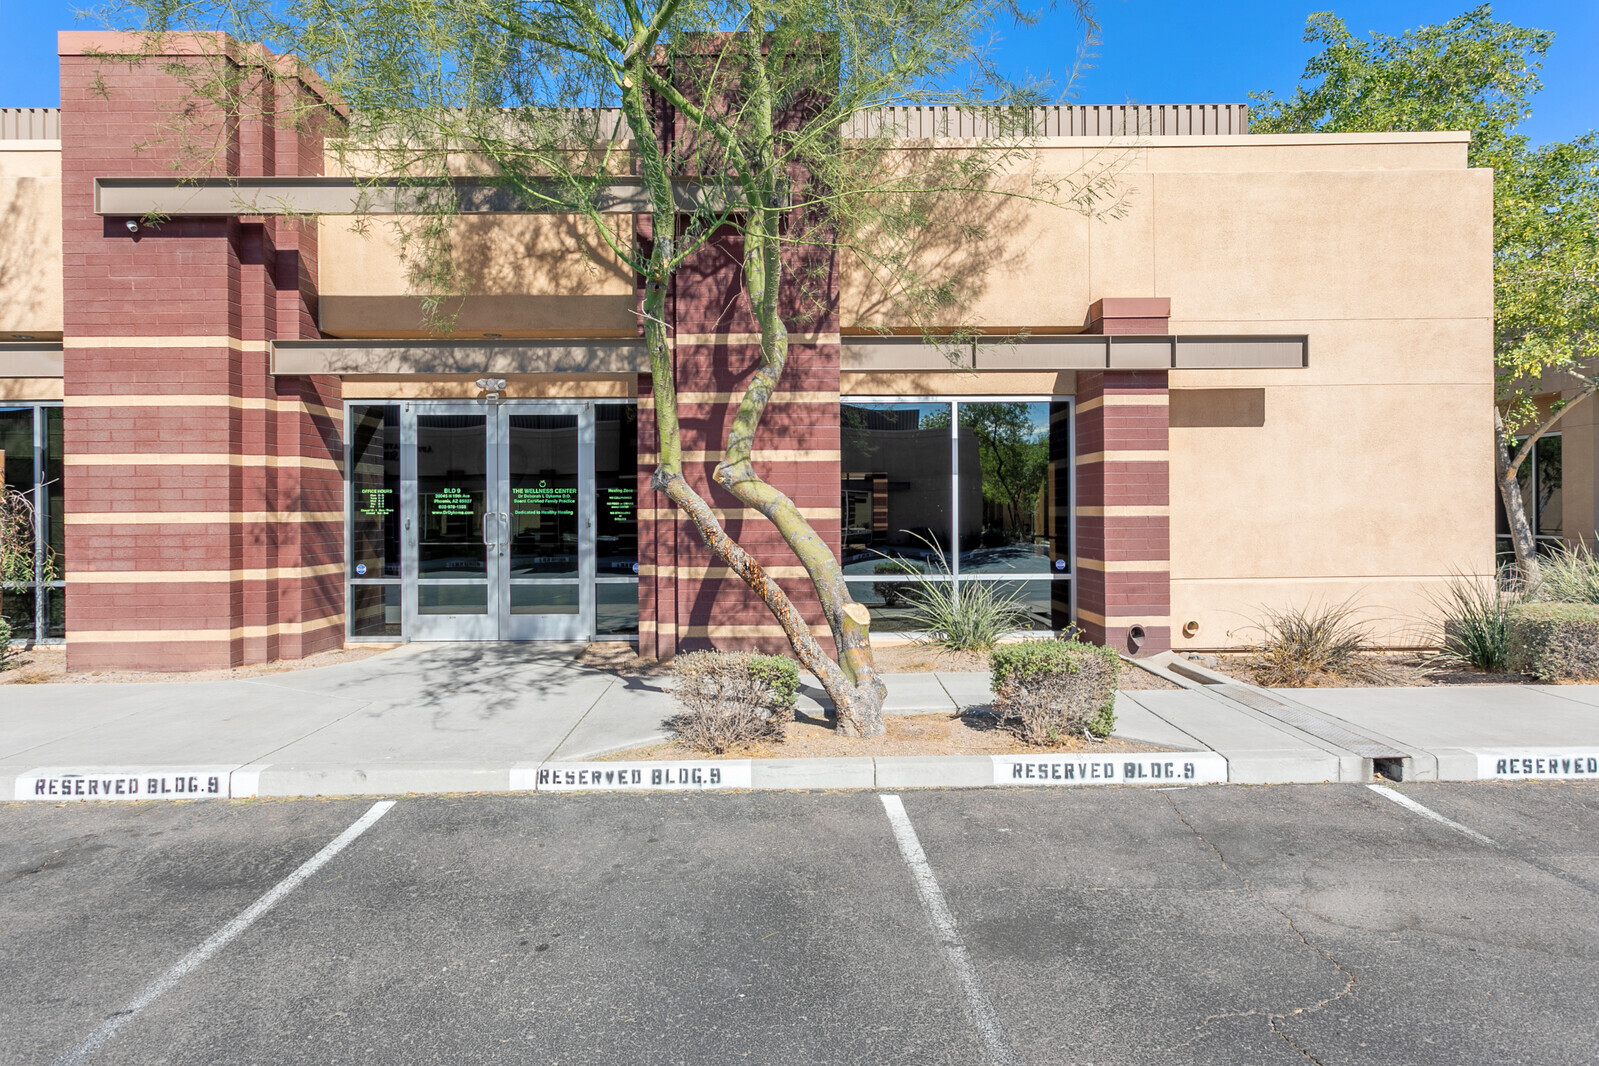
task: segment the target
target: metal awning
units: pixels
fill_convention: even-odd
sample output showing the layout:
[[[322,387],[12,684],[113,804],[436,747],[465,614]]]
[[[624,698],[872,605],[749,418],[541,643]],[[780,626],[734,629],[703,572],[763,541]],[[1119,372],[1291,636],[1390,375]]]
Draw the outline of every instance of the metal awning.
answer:
[[[531,340],[525,341],[333,340],[279,341],[272,343],[271,372],[280,375],[597,374],[629,374],[649,371],[649,358],[644,342],[632,340]]]
[[[1295,369],[1308,366],[1308,337],[1304,335],[1247,335],[1241,336],[1036,334],[1010,339],[988,339],[961,346],[953,363],[945,351],[916,337],[844,337],[841,360],[842,369],[857,371],[888,370],[921,371],[960,369],[982,371],[1086,371],[1116,369]]]
[[[283,177],[178,179],[102,177],[94,179],[95,212],[102,216],[216,217],[220,216],[416,214],[425,212],[430,197],[443,193],[455,197],[454,209],[467,214],[524,213],[574,213],[579,209],[569,189],[551,180],[541,192],[550,201],[529,197],[503,185],[469,178],[431,185],[363,180],[345,177]],[[619,178],[592,189],[592,208],[604,214],[636,214],[649,212],[648,197],[641,179]],[[681,179],[673,182],[673,197],[678,211],[720,211],[727,201],[719,186]]]

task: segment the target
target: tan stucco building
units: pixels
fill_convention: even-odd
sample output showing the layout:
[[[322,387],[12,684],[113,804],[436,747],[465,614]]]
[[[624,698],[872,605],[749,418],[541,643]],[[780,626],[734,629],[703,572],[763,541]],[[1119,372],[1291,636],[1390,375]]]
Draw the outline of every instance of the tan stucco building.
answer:
[[[1421,643],[1432,597],[1451,573],[1492,571],[1492,175],[1466,167],[1467,134],[1249,135],[1242,106],[1202,108],[1060,108],[1033,155],[1038,175],[1114,172],[1115,217],[1015,202],[995,208],[982,240],[927,238],[927,253],[972,271],[963,318],[986,335],[953,363],[905,332],[856,264],[839,262],[833,316],[803,335],[758,458],[837,548],[879,634],[906,631],[906,582],[997,582],[1026,605],[1031,630],[1078,625],[1096,639],[1136,651],[1238,647],[1265,609],[1350,600],[1384,642]],[[568,218],[488,213],[461,220],[457,244],[476,283],[445,335],[429,329],[388,226],[191,212],[140,230],[133,191],[102,179],[168,176],[132,146],[154,102],[86,92],[88,35],[63,34],[63,108],[0,115],[0,440],[8,485],[36,491],[61,574],[2,604],[18,638],[66,641],[74,666],[138,662],[178,668],[288,656],[358,639],[637,639],[644,651],[771,643],[778,631],[647,487],[653,430],[634,279]],[[689,447],[714,457],[729,395],[749,358],[748,334],[698,298],[726,281],[710,266],[678,280],[676,331]],[[240,155],[235,180],[322,175],[320,143]],[[1592,511],[1596,475],[1567,451],[1565,516]],[[729,514],[780,576],[797,570],[728,499]],[[961,150],[960,139],[914,138],[905,151]],[[1595,429],[1577,417],[1567,439]]]

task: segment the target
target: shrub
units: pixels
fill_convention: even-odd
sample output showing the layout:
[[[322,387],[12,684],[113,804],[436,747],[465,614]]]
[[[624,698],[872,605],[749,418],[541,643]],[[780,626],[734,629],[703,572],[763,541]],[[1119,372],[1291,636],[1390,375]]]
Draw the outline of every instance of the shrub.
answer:
[[[719,753],[737,745],[782,737],[784,723],[793,719],[799,682],[797,662],[786,657],[709,651],[682,654],[674,660],[672,695],[683,710],[667,724],[681,741],[696,749]]]
[[[1508,664],[1510,669],[1529,674],[1543,681],[1599,680],[1599,604],[1535,602],[1514,605],[1508,609]]]
[[[10,668],[14,652],[11,646],[12,630],[10,623],[3,618],[0,618],[0,672]]]
[[[1585,544],[1559,548],[1539,561],[1539,579],[1532,593],[1535,598],[1557,602],[1599,604],[1599,560]]]
[[[1063,738],[1087,732],[1097,737],[1109,737],[1115,726],[1114,705],[1117,679],[1123,663],[1113,650],[1072,640],[1036,639],[1001,645],[990,653],[995,708],[1010,728],[1030,744],[1059,743]]]
[[[1268,687],[1304,687],[1314,683],[1320,675],[1352,677],[1381,677],[1381,672],[1362,660],[1361,654],[1370,648],[1367,632],[1355,619],[1357,610],[1347,601],[1337,604],[1326,604],[1280,610],[1266,609],[1264,619],[1256,625],[1264,633],[1249,664],[1257,682]]]
[[[880,582],[873,585],[874,592],[883,600],[885,607],[909,606],[917,602],[916,593],[922,582]],[[881,560],[874,565],[873,571],[874,575],[920,576],[926,573],[926,565],[903,559],[895,558]]]
[[[1430,662],[1463,665],[1494,673],[1503,672],[1509,668],[1509,603],[1495,581],[1456,574],[1448,582],[1442,595],[1434,598],[1435,607],[1444,620],[1440,650],[1429,658]]]
[[[918,582],[915,602],[906,623],[913,629],[925,633],[922,641],[956,650],[981,652],[990,650],[1004,634],[1021,627],[1026,618],[1026,611],[1019,601],[1020,591],[999,592],[993,583],[968,581],[957,590],[950,582]]]

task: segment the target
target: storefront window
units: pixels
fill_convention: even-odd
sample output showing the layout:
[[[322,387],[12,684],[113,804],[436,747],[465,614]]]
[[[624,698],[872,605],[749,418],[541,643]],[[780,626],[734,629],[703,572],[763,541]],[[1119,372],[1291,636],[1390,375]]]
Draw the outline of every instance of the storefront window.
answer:
[[[952,539],[951,508],[951,404],[941,403],[845,403],[841,415],[842,459],[843,557],[845,574],[913,573],[937,576],[949,568]]]
[[[635,403],[597,404],[595,409],[596,575],[596,635],[602,639],[635,636],[639,629],[638,588],[638,533],[637,512],[639,496],[638,458],[638,409]]]
[[[24,493],[33,505],[36,524],[34,580],[29,588],[0,590],[0,614],[11,627],[12,639],[19,642],[60,640],[64,635],[64,529],[62,521],[62,409],[56,405],[31,404],[0,406],[0,452],[4,452],[4,487]]]
[[[960,571],[964,574],[1051,574],[1056,560],[1065,560],[1069,510],[1057,497],[1057,484],[1065,484],[1067,449],[1059,447],[1066,438],[1069,406],[1061,403],[1019,402],[961,402],[960,407]]]
[[[390,404],[351,405],[348,422],[350,507],[349,595],[350,635],[357,638],[396,639],[401,636],[400,447],[399,406]]]
[[[1023,628],[1058,631],[1070,624],[1071,406],[1068,401],[974,399],[919,402],[846,401],[841,407],[843,564],[853,597],[868,608],[878,632],[909,632],[923,629],[920,610],[935,594],[959,596],[961,587],[979,581],[996,583],[991,591],[1016,600],[1027,616]]]
[[[1563,490],[1562,435],[1550,434],[1539,439],[1532,452],[1516,472],[1525,515],[1532,526],[1539,552],[1551,551],[1563,545]],[[1495,499],[1497,550],[1501,563],[1513,561],[1514,548],[1507,516],[1497,489]],[[1510,445],[1512,452],[1522,445],[1518,439]]]
[[[635,404],[598,404],[595,413],[595,474],[597,521],[596,550],[598,576],[636,578],[638,555],[637,507],[638,499],[638,441],[637,408]]]

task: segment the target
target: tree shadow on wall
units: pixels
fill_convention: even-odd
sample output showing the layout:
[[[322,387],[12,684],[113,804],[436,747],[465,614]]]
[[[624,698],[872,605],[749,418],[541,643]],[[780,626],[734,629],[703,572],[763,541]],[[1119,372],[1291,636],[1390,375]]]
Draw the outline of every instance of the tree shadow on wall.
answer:
[[[917,150],[905,149],[885,156],[906,171],[896,184],[912,191],[878,218],[866,217],[847,235],[841,259],[841,319],[845,328],[867,328],[884,332],[971,335],[993,328],[1007,333],[1033,326],[1063,326],[1066,322],[989,321],[982,307],[998,286],[1020,279],[1042,297],[1032,305],[1034,315],[1062,279],[1028,272],[1040,243],[1058,240],[1086,222],[1118,220],[1128,212],[1130,197],[1117,178],[1131,158],[1131,146],[1102,150],[1065,173],[1047,171],[1049,158],[1028,147],[968,150],[960,155],[921,141]],[[1005,164],[986,172],[961,160],[989,150],[1004,153]]]
[[[371,244],[375,270],[395,275],[394,291],[362,295],[329,295],[324,302],[342,306],[341,321],[359,321],[368,327],[358,332],[465,340],[495,340],[499,334],[541,337],[606,337],[630,340],[636,333],[634,274],[615,257],[589,221],[579,216],[531,213],[404,217],[354,220],[354,233]],[[500,369],[482,364],[481,355],[471,354],[463,361],[430,367],[429,372],[472,374]],[[631,227],[631,216],[617,215],[615,225]]]
[[[50,280],[42,268],[47,265],[40,249],[59,248],[59,233],[51,234],[41,222],[40,200],[56,192],[37,178],[23,177],[0,182],[0,331],[0,340],[11,339],[9,329],[27,332],[59,328],[58,324],[40,322],[39,306],[48,301]]]

